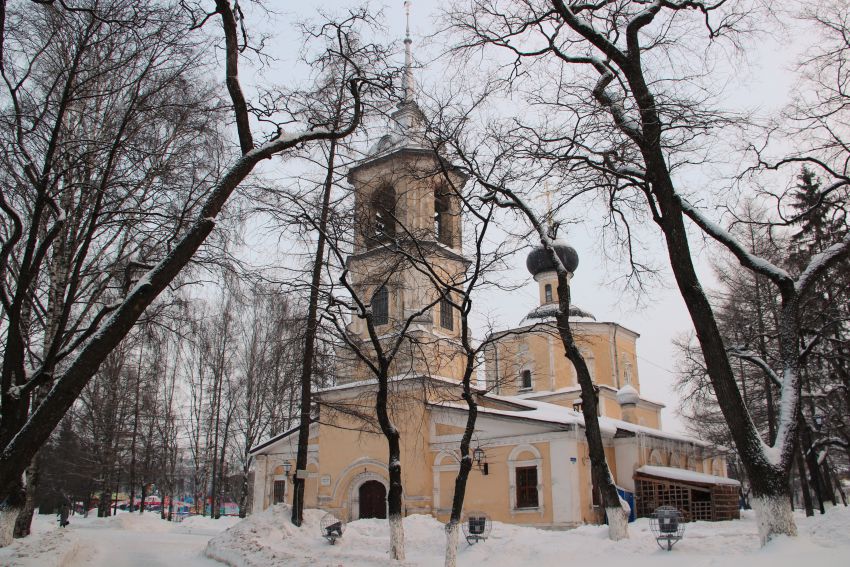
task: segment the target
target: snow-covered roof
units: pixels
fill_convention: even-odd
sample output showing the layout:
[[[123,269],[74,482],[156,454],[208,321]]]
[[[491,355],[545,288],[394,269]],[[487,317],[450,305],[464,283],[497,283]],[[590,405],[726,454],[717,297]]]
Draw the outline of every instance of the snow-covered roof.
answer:
[[[636,472],[650,476],[673,480],[677,480],[687,483],[710,484],[719,484],[739,486],[740,482],[734,479],[682,469],[672,467],[654,466],[645,465],[637,469]]]
[[[406,381],[425,379],[442,383],[453,386],[460,386],[460,381],[443,376],[435,375],[426,376],[421,374],[401,374],[388,377],[388,383],[398,383]],[[350,382],[318,389],[313,392],[317,394],[346,390],[373,385],[377,385],[377,378],[370,378],[363,380]]]
[[[524,419],[553,424],[566,425],[576,425],[584,427],[584,417],[582,413],[560,405],[513,396],[500,396],[488,393],[485,398],[513,404],[527,409],[508,410],[489,408],[479,405],[479,413]],[[601,431],[608,434],[613,435],[619,430],[646,435],[652,437],[688,443],[705,447],[712,444],[684,435],[668,432],[608,417],[600,416],[598,420]],[[451,403],[437,403],[432,405],[466,411],[466,405]]]
[[[285,438],[298,431],[300,427],[296,426],[279,434],[275,435],[268,439],[249,449],[249,454],[254,454]]]
[[[532,399],[553,397],[562,394],[566,394],[580,392],[581,390],[580,385],[572,385],[553,390],[546,390],[517,394],[516,397],[524,399]],[[664,403],[641,396],[640,395],[639,403],[651,404],[661,408],[667,407]],[[597,384],[598,388],[616,393],[618,389],[606,384]]]

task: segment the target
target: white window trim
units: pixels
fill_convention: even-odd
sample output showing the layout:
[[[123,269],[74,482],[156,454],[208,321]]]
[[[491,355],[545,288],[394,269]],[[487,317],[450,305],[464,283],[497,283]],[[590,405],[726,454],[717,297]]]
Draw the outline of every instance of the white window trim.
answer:
[[[514,447],[508,458],[510,498],[509,506],[511,515],[521,514],[536,513],[543,517],[545,510],[543,489],[543,460],[538,450],[532,445],[525,444]],[[518,508],[517,503],[516,470],[517,468],[533,466],[537,468],[537,485],[538,507]],[[529,452],[534,455],[535,459],[516,460],[517,456],[524,452]]]

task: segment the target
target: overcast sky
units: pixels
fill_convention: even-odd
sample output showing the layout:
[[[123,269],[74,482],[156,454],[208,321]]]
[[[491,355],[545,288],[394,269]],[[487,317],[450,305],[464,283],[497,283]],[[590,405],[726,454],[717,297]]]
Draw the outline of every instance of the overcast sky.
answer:
[[[580,264],[573,280],[573,302],[596,316],[598,321],[614,321],[641,334],[638,344],[639,372],[642,396],[668,405],[663,414],[664,428],[681,432],[682,425],[675,415],[679,403],[672,389],[676,360],[671,340],[692,330],[690,320],[669,271],[662,275],[660,283],[639,299],[631,294],[623,294],[618,277],[622,270],[616,259],[605,261],[596,227],[571,226],[565,236],[580,254]],[[760,109],[764,114],[779,108],[787,102],[793,78],[789,62],[793,61],[793,50],[786,37],[779,39],[762,34],[749,50],[747,60],[735,62],[735,73],[724,73],[734,78],[724,89],[728,106],[743,110]],[[262,69],[254,80],[286,82],[286,78],[297,79],[300,71],[294,71],[293,54],[298,48],[299,35],[285,32],[291,21],[310,16],[316,9],[308,4],[291,11],[263,17],[262,24],[274,38],[268,47],[277,60]],[[417,71],[417,79],[423,89],[429,88],[429,81],[438,81],[440,60],[433,57],[443,46],[439,38],[430,42],[425,39],[437,30],[436,20],[441,3],[435,0],[415,0],[412,7],[411,27],[415,57],[427,65]],[[525,269],[525,251],[511,258],[511,271],[505,276],[514,281],[527,283],[517,291],[488,295],[487,316],[496,317],[502,326],[514,326],[538,302],[537,287]],[[370,4],[375,8],[384,7],[385,39],[403,39],[405,22],[402,0],[387,4]],[[710,263],[712,254],[699,240],[691,240],[706,287],[714,285]],[[333,13],[356,4],[342,0],[332,0],[321,4],[323,10]],[[287,250],[270,251],[265,240],[251,252],[274,256],[286,255]],[[664,253],[659,232],[657,250],[662,261]],[[245,79],[253,80],[249,69]],[[398,64],[402,63],[403,55],[399,53]],[[249,21],[256,15],[249,13]]]

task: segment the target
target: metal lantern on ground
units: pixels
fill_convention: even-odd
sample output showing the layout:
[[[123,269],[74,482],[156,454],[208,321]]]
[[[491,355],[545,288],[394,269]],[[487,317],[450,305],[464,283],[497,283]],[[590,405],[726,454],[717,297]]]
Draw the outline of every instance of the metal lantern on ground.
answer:
[[[483,512],[468,512],[462,524],[463,532],[466,539],[470,545],[487,539],[492,529],[492,522],[489,516]]]
[[[344,530],[344,523],[332,514],[328,513],[321,518],[320,526],[322,535],[324,537],[333,545],[337,539],[342,537]]]
[[[650,519],[650,526],[655,537],[657,543],[661,549],[665,549],[665,544],[668,551],[672,549],[673,545],[683,538],[685,527],[684,519],[681,513],[677,508],[670,506],[661,506],[655,510]]]

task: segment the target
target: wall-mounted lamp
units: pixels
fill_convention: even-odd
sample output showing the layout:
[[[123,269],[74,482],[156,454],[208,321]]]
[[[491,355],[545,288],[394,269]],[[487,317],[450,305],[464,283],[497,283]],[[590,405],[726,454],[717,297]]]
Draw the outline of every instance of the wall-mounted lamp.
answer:
[[[285,461],[283,464],[284,471],[286,476],[287,476],[288,478],[292,468],[292,465],[290,461]]]
[[[479,446],[473,450],[473,458],[476,465],[481,472],[485,475],[489,475],[489,466],[486,460],[486,456],[484,450]]]

